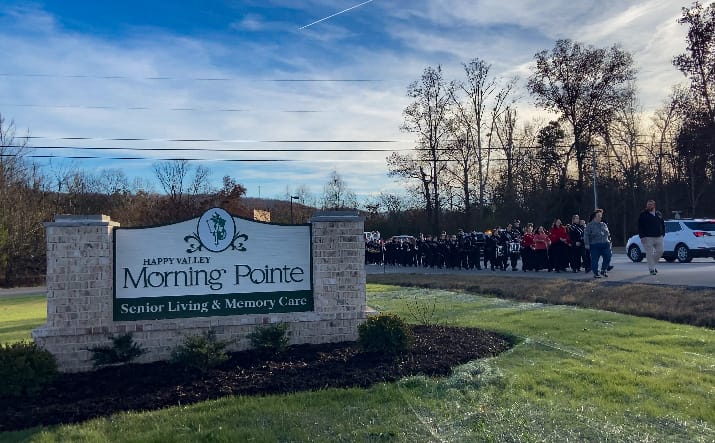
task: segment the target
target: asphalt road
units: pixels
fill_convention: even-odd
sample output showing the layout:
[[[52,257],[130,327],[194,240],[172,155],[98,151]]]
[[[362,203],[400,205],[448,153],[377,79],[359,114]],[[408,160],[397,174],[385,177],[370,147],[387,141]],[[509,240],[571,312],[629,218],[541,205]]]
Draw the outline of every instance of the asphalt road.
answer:
[[[661,260],[658,266],[659,273],[655,276],[650,276],[645,260],[639,263],[633,263],[622,251],[614,253],[612,261],[614,269],[609,272],[609,277],[600,279],[600,281],[606,281],[698,287],[715,287],[715,259],[694,259],[691,263],[667,262]],[[559,273],[542,271],[538,272],[475,270],[438,269],[390,266],[366,265],[367,274],[395,273],[416,274],[448,274],[461,273],[479,275],[508,275],[517,278],[527,277],[531,278],[585,280],[594,280],[592,274],[564,272]],[[0,296],[7,295],[21,295],[45,293],[46,287],[28,287],[26,288],[12,288],[8,289],[0,288]]]
[[[638,283],[697,287],[715,287],[715,262],[712,258],[702,259],[694,259],[691,263],[667,262],[661,260],[657,268],[659,273],[655,276],[650,276],[645,260],[639,263],[635,263],[628,259],[624,252],[613,253],[612,264],[615,268],[608,273],[609,277],[600,279],[600,281],[616,281],[626,283]],[[543,270],[539,272],[471,270],[438,269],[391,266],[366,265],[367,274],[395,273],[436,274],[450,274],[461,273],[479,275],[508,275],[518,278],[527,277],[531,278],[585,280],[594,280],[593,274],[566,272],[556,273]]]

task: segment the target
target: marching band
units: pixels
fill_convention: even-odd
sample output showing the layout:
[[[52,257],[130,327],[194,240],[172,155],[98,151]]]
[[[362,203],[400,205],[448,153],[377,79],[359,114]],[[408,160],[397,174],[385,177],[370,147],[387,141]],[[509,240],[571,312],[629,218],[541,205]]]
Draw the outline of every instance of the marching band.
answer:
[[[519,219],[503,228],[498,226],[491,230],[466,232],[460,229],[456,234],[449,235],[445,232],[435,236],[421,234],[417,237],[403,235],[384,240],[377,231],[365,232],[365,264],[411,267],[422,267],[456,269],[482,269],[518,271],[518,263],[520,259],[522,272],[544,270],[562,272],[569,270],[576,273],[581,271],[590,272],[590,257],[584,245],[584,235],[585,221],[574,215],[569,225],[564,226],[559,218],[555,219],[548,231],[541,225],[536,228],[530,223],[522,230]]]

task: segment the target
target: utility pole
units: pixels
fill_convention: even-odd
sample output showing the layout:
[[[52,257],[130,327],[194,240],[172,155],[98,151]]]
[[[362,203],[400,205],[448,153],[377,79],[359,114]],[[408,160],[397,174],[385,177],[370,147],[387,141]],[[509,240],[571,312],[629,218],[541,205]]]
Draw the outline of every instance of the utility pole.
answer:
[[[594,211],[598,209],[598,203],[597,182],[597,178],[596,157],[596,153],[595,144],[592,144],[592,167],[593,183],[594,205]]]

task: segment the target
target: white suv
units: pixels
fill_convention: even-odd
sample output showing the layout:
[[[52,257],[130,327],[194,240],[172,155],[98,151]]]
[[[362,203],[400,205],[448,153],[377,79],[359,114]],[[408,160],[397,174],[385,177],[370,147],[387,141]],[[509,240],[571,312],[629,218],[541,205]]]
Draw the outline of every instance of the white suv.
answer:
[[[664,252],[662,257],[668,262],[678,261],[686,263],[697,257],[715,257],[715,219],[678,219],[678,220],[665,220]],[[627,255],[633,262],[641,262],[645,256],[643,246],[637,234],[628,239],[626,246]]]

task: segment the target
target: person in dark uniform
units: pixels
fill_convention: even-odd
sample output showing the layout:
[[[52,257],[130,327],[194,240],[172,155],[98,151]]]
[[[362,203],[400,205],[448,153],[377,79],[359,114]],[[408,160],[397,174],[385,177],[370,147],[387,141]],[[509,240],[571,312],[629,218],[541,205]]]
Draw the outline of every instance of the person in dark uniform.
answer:
[[[487,232],[485,237],[484,258],[484,267],[489,268],[493,271],[497,265],[497,236],[498,234],[496,230],[491,232]]]
[[[583,228],[580,223],[580,218],[578,214],[572,216],[571,224],[568,227],[568,233],[571,246],[570,255],[570,266],[573,272],[576,273],[580,272],[585,249],[583,236],[584,234]]]
[[[436,255],[436,266],[441,269],[446,267],[446,261],[448,250],[447,241],[448,241],[447,237],[446,232],[442,232],[437,242]]]
[[[590,251],[588,251],[585,247],[585,243],[584,241],[583,262],[584,272],[588,274],[591,270],[591,256]],[[585,219],[581,219],[580,221],[580,225],[582,229],[584,232],[587,225],[587,223]]]
[[[385,244],[385,260],[386,264],[392,266],[396,264],[396,260],[398,245],[396,238],[393,238]]]
[[[457,235],[458,252],[458,256],[457,265],[459,269],[469,269],[469,260],[470,236],[466,234],[460,229]]]
[[[506,233],[507,232],[503,229],[498,228],[497,243],[497,260],[498,268],[503,271],[507,270],[508,256],[508,245],[510,238]]]
[[[365,258],[366,264],[377,264],[382,265],[382,246],[379,240],[372,239],[366,243],[366,251]]]
[[[472,247],[470,251],[470,265],[478,270],[482,269],[481,261],[481,257],[483,252],[485,239],[483,232],[472,231]]]
[[[519,258],[520,252],[520,238],[521,236],[519,232],[515,230],[511,224],[508,224],[504,233],[507,238],[507,255],[511,266],[513,271],[517,271],[517,263]]]
[[[424,236],[421,232],[415,240],[415,266],[422,266],[423,260],[424,237]]]

